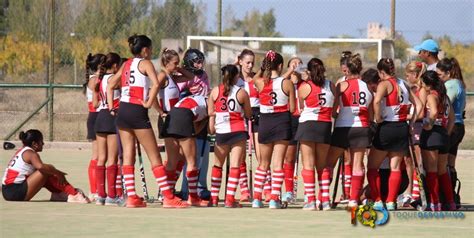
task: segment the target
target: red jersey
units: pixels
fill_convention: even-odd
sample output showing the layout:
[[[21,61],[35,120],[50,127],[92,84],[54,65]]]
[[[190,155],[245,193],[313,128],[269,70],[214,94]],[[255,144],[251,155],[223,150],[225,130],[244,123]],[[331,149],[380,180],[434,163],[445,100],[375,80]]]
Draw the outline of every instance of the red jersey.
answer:
[[[141,73],[138,68],[139,63],[144,59],[140,58],[132,58],[125,62],[121,78],[121,100],[119,101],[135,104],[142,105],[142,103],[148,99],[148,94],[150,86],[150,79],[146,76]]]
[[[268,83],[265,84],[263,90],[259,93],[260,103],[260,113],[271,113],[286,112],[290,110],[288,104],[289,100],[289,96],[284,93],[283,88],[283,83],[285,79],[283,77],[279,77],[274,79],[270,79]]]
[[[179,100],[180,92],[180,91],[177,85],[172,78],[168,75],[167,76],[168,85],[165,87],[160,89],[159,94],[160,101],[160,105],[163,111],[165,112],[169,112],[175,105]]]
[[[176,104],[175,105],[176,108],[184,108],[188,109],[192,111],[194,115],[193,121],[200,121],[207,117],[207,104],[206,99],[204,96],[198,95],[192,95],[186,97],[182,99]]]
[[[407,117],[410,112],[411,103],[409,100],[410,93],[408,88],[402,80],[394,78],[390,78],[389,81],[393,88],[392,92],[385,97],[382,103],[382,117],[384,121],[395,122],[399,122],[406,121]]]
[[[10,161],[5,171],[4,178],[3,176],[2,183],[3,185],[16,184],[21,184],[30,175],[36,170],[31,164],[25,162],[22,156],[25,151],[30,150],[34,151],[32,148],[25,146],[17,151],[13,157]]]

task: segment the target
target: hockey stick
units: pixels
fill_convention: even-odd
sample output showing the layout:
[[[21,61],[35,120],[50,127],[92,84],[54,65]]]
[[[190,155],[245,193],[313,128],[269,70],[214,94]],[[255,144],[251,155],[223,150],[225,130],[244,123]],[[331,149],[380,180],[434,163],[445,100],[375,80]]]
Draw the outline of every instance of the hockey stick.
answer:
[[[339,182],[339,175],[341,171],[341,166],[343,169],[344,163],[344,158],[343,156],[338,159],[337,172],[334,189],[333,191],[332,200],[331,208],[335,209],[338,203],[336,203],[336,199]],[[344,191],[344,186],[343,189]]]
[[[249,134],[248,149],[249,167],[249,187],[250,199],[248,200],[252,201],[253,199],[253,172],[252,151],[252,147],[254,144],[253,139],[252,124],[251,120],[248,120],[248,128]]]
[[[426,180],[425,179],[424,174],[417,161],[415,149],[413,143],[411,136],[409,136],[410,153],[414,164],[417,175],[416,179],[417,179],[419,186],[421,202],[421,205],[419,200],[413,201],[410,205],[421,211],[425,211],[427,207],[427,201],[426,192],[427,192],[425,184]]]
[[[227,197],[227,186],[229,177],[230,163],[230,156],[227,156],[226,159],[226,172],[225,179],[226,177],[225,182],[225,197]]]
[[[295,165],[293,179],[293,193],[296,201],[297,198],[298,184],[298,173],[300,149],[300,144],[298,140],[297,144],[296,151]]]
[[[117,135],[118,153],[118,164],[120,172],[121,172],[120,175],[122,183],[122,198],[123,198],[119,206],[125,207],[126,205],[127,196],[125,183],[125,179],[124,177],[122,167],[123,169],[123,150],[121,141],[120,136],[118,130],[117,131]]]
[[[144,167],[141,151],[141,147],[139,142],[137,139],[137,149],[139,162],[140,170],[140,174],[142,183],[142,187],[145,201],[151,203],[155,202],[154,201],[153,197],[149,197],[146,182]]]

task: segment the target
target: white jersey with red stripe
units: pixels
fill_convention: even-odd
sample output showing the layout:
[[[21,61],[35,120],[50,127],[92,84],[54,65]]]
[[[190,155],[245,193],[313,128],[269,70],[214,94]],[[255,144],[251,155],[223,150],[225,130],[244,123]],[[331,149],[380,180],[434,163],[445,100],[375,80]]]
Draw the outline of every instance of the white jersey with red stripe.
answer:
[[[244,110],[242,106],[239,102],[237,98],[238,91],[243,89],[235,85],[233,85],[228,93],[228,97],[224,95],[224,85],[222,84],[218,87],[219,91],[218,96],[215,102],[214,108],[216,113],[215,124],[216,133],[221,134],[237,132],[247,131],[244,115]]]
[[[373,100],[373,96],[370,90],[368,89],[367,84],[358,78],[350,78],[345,81],[348,85],[347,89],[340,95],[339,102],[339,113],[335,123],[335,127],[369,127],[370,122],[369,115],[369,106]]]
[[[260,113],[271,113],[286,112],[290,110],[288,105],[289,101],[289,97],[283,90],[283,83],[285,79],[282,77],[277,77],[279,78],[270,79],[268,83],[265,84],[263,90],[259,93],[260,103]]]
[[[435,125],[441,126],[447,128],[450,109],[450,104],[449,99],[450,98],[446,97],[444,102],[439,102],[437,106],[438,113],[435,119],[434,124]],[[428,105],[426,105],[425,112],[425,120],[428,120],[430,112],[430,109]],[[432,94],[438,97],[438,100],[440,100],[439,95],[436,90],[431,90],[430,94]]]
[[[304,81],[297,82],[299,83],[294,84],[295,92],[295,108],[293,113],[292,114],[293,117],[300,117],[302,110],[301,112],[300,106],[300,102],[298,98],[298,90],[300,86],[301,86]]]
[[[241,78],[239,78],[236,84],[236,86],[243,88],[249,95],[250,102],[250,106],[253,107],[258,107],[260,106],[260,102],[259,95],[258,91],[253,81],[248,82],[244,80]]]
[[[93,105],[93,92],[87,85],[86,87],[86,94],[88,106],[88,111],[91,112],[99,112],[100,110],[99,108],[95,108]],[[90,75],[89,78],[90,81],[93,78],[95,78],[95,75]]]
[[[169,112],[175,105],[179,100],[180,92],[178,86],[172,78],[168,74],[167,77],[167,86],[163,88],[161,88],[159,92],[160,104],[161,107],[164,112]]]
[[[150,85],[150,79],[139,71],[138,64],[144,59],[140,58],[133,58],[126,61],[123,70],[121,78],[121,97],[120,101],[135,104],[141,105],[144,101],[148,100],[148,96]]]
[[[332,113],[335,96],[332,92],[331,87],[331,81],[325,80],[323,87],[318,86],[309,80],[304,83],[308,84],[311,88],[309,95],[304,99],[304,107],[302,111],[299,120],[300,124],[301,123],[308,121],[332,122]]]
[[[411,102],[409,100],[410,93],[409,89],[403,80],[393,78],[388,79],[393,89],[391,93],[385,97],[382,102],[382,117],[384,121],[395,122],[399,122],[406,121],[409,113],[410,113]]]
[[[192,95],[181,99],[178,103],[174,104],[176,108],[184,108],[188,109],[192,111],[194,115],[193,121],[200,121],[207,117],[207,106],[206,97],[199,95]]]
[[[114,74],[107,74],[103,76],[102,80],[100,80],[99,91],[99,105],[98,110],[107,109],[108,111],[107,93],[107,90],[108,82],[110,78]],[[120,90],[118,89],[114,89],[113,92],[114,93],[113,98],[113,108],[116,109],[119,107],[120,97]]]
[[[22,155],[25,151],[30,150],[34,150],[31,148],[26,146],[18,150],[10,161],[5,171],[2,181],[2,185],[17,184],[21,184],[30,175],[36,170],[33,165],[25,162]]]

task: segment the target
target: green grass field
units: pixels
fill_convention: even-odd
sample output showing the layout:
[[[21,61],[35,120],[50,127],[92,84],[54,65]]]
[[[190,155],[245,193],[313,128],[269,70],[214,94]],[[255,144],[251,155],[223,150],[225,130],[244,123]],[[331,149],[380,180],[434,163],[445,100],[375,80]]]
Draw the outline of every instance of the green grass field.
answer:
[[[474,212],[465,211],[465,219],[436,219],[422,220],[418,218],[409,220],[398,218],[392,213],[388,224],[373,229],[360,225],[354,226],[350,224],[350,214],[340,206],[337,210],[324,212],[320,211],[313,212],[301,211],[301,204],[280,210],[258,209],[249,208],[250,204],[245,204],[243,209],[208,208],[194,208],[177,210],[171,209],[162,209],[160,205],[154,203],[143,209],[129,209],[118,207],[100,207],[94,204],[82,205],[53,202],[49,202],[49,191],[43,190],[30,202],[7,202],[0,198],[0,237],[68,237],[72,236],[95,237],[201,237],[314,237],[323,235],[329,237],[365,236],[376,237],[447,237],[472,237],[474,222]],[[87,167],[90,150],[57,150],[50,149],[41,153],[43,161],[53,164],[69,174],[67,179],[75,186],[88,191]],[[474,166],[474,158],[459,158],[457,166],[459,176],[462,182],[462,199],[465,208],[472,209],[474,202],[474,177],[472,173]],[[149,165],[145,163],[148,185],[151,194],[156,194],[157,186],[153,181]],[[2,175],[7,162],[14,152],[1,150],[0,155],[0,167]],[[302,182],[299,182],[298,198],[302,198]],[[137,173],[137,191],[141,192],[140,178]]]

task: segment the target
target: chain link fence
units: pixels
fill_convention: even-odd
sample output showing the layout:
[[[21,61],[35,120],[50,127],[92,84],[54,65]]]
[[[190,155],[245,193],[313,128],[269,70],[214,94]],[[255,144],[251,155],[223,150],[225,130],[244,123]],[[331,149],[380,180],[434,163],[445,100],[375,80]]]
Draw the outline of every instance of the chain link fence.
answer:
[[[116,52],[123,57],[130,57],[126,38],[135,33],[148,35],[153,41],[153,57],[158,58],[162,46],[170,47],[182,52],[185,48],[186,35],[218,35],[220,31],[223,36],[342,38],[389,37],[389,30],[381,25],[390,23],[390,1],[361,0],[318,1],[304,0],[291,1],[277,0],[255,1],[243,0],[102,0],[0,0],[0,83],[31,84],[46,84],[52,82],[63,85],[83,85],[85,78],[85,58],[88,53],[99,53]],[[417,28],[403,23],[397,24],[395,39],[395,57],[398,63],[399,74],[402,78],[404,64],[416,58],[416,53],[408,49],[426,37],[435,37],[439,42],[445,56],[456,56],[460,61],[468,88],[471,92],[474,87],[474,37],[472,15],[460,19],[459,28],[442,31],[429,31],[421,26]],[[81,89],[54,89],[53,120],[54,140],[69,141],[85,141],[87,110],[86,99]],[[47,99],[49,94],[48,88],[0,88],[0,137],[4,138],[23,120]],[[37,128],[49,134],[48,114],[52,107],[44,107],[21,128]],[[443,21],[445,6],[460,5],[465,11],[474,10],[474,2],[461,0],[457,1],[448,0],[431,3],[442,5],[437,12],[423,13],[422,17],[438,16]],[[396,19],[402,19],[416,11],[413,7],[426,5],[432,1],[407,1],[397,0]],[[373,11],[380,23],[369,25],[371,18],[359,17],[367,11]],[[469,98],[467,114],[472,119],[473,99]],[[474,121],[467,119],[467,134],[474,134],[472,130]],[[474,148],[474,141],[468,136],[463,144],[469,148]],[[440,24],[439,28],[432,26],[435,30],[447,28]],[[462,15],[455,12],[450,17]],[[157,118],[153,111],[150,118]],[[339,16],[334,20],[333,15]]]

